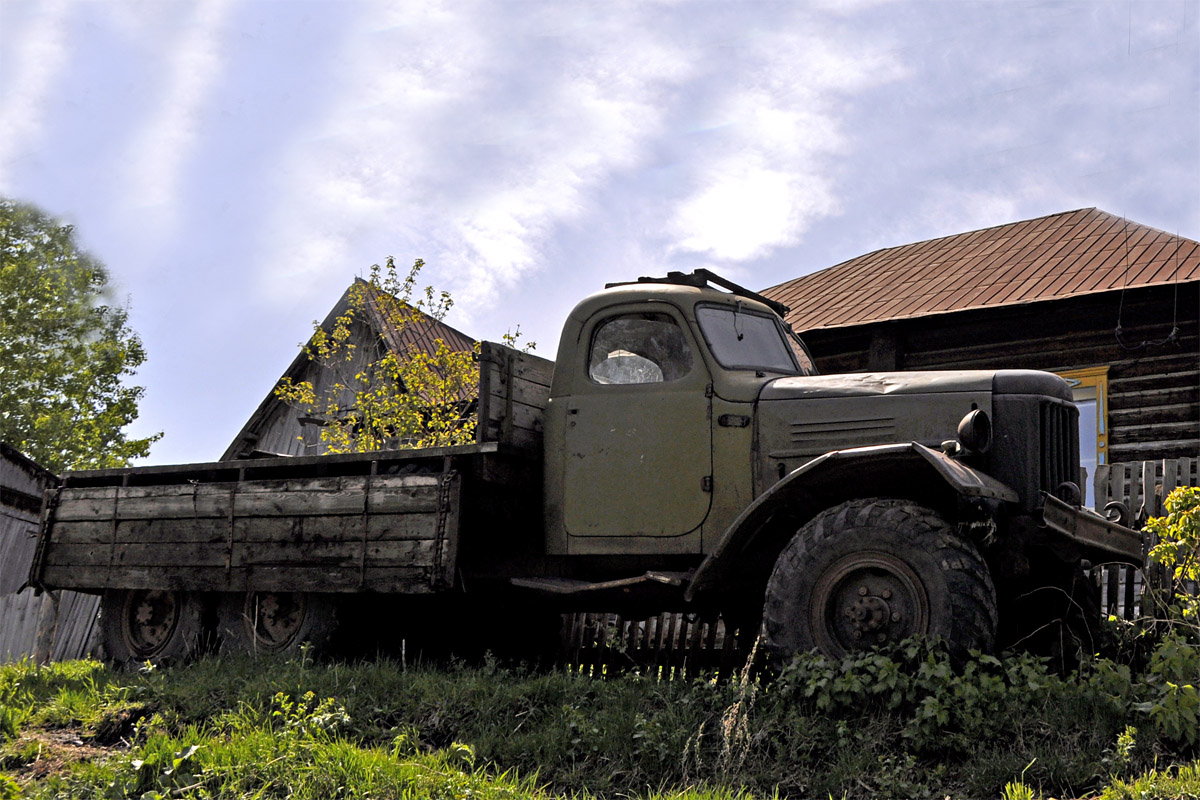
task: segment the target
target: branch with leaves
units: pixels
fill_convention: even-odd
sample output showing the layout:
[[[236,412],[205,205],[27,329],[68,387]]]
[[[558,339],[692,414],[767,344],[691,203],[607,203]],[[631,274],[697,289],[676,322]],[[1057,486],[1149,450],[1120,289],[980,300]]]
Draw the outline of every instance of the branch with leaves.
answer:
[[[403,342],[405,332],[439,323],[454,305],[449,293],[428,287],[417,292],[417,279],[424,262],[418,258],[403,277],[390,256],[383,267],[372,265],[369,280],[357,280],[348,292],[346,307],[327,329],[314,322],[314,335],[304,349],[311,360],[329,372],[330,381],[319,389],[312,380],[295,382],[285,377],[275,390],[276,397],[321,424],[320,441],[326,453],[347,453],[389,449],[467,444],[474,441],[478,387],[477,358],[480,344],[464,351],[450,346],[440,337],[422,337],[433,344],[424,348]],[[367,325],[372,331],[371,346],[356,345],[355,325]]]

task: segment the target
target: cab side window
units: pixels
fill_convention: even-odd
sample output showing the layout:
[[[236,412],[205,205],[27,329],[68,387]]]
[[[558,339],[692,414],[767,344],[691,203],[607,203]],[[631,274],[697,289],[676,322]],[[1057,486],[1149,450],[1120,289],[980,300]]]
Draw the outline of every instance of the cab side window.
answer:
[[[604,321],[595,329],[590,350],[588,374],[593,382],[601,384],[629,384],[656,383],[676,380],[688,374],[692,370],[693,356],[683,332],[672,318],[665,314],[643,313],[616,316]]]

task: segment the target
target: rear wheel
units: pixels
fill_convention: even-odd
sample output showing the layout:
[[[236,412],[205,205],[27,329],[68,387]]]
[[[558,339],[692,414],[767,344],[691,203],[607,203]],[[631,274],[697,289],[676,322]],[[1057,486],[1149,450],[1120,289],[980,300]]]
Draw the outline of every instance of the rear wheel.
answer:
[[[934,510],[908,501],[875,498],[851,501],[824,511],[802,527],[779,556],[767,586],[764,610],[768,650],[780,659],[815,648],[831,657],[916,636],[944,640],[956,662],[966,660],[969,649],[992,650],[997,619],[995,591],[988,570],[974,545],[957,534],[949,523]]]
[[[100,622],[103,643],[108,658],[117,664],[134,665],[148,661],[160,664],[175,663],[187,660],[200,650],[203,639],[202,604],[194,593],[155,589],[107,590],[102,597]]]
[[[312,649],[319,652],[326,646],[336,627],[336,609],[331,599],[323,595],[300,592],[250,592],[223,596],[218,609],[218,630],[222,652],[269,655],[294,651],[307,642]]]

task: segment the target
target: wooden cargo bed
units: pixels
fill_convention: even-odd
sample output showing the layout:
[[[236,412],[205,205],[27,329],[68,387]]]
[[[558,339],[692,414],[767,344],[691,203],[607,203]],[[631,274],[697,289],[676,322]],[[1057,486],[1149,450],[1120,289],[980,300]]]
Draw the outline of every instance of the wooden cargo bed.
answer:
[[[297,459],[278,459],[67,474],[60,488],[49,493],[32,579],[37,586],[83,590],[163,588],[209,591],[277,590],[282,591],[429,593],[453,586],[465,483],[479,487],[526,479],[529,453],[494,443],[459,447]]]
[[[274,591],[429,593],[454,587],[462,522],[477,529],[471,539],[479,557],[529,547],[539,533],[542,419],[553,371],[553,362],[494,343],[481,343],[476,445],[342,455],[268,458],[68,473],[48,495],[30,581],[37,587],[98,592],[108,589],[174,589],[217,592]]]

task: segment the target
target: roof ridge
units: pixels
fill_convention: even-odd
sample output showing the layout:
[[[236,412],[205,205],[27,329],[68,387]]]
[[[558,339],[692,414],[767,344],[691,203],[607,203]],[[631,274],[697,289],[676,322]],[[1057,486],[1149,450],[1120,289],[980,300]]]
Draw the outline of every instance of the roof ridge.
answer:
[[[1200,249],[1195,241],[1091,206],[876,250],[766,288],[762,293],[793,307],[787,318],[799,329],[852,326],[887,320],[1038,301],[1094,292],[1191,281],[1200,278]]]
[[[1123,219],[1096,206],[1092,206],[1044,215],[1037,217],[939,236],[908,243],[876,249],[844,260],[835,264],[773,285],[761,291],[765,292],[818,273],[836,269],[846,264],[890,251],[930,244],[936,242],[1016,225],[1035,222],[1053,217],[1059,217],[1089,211]]]

